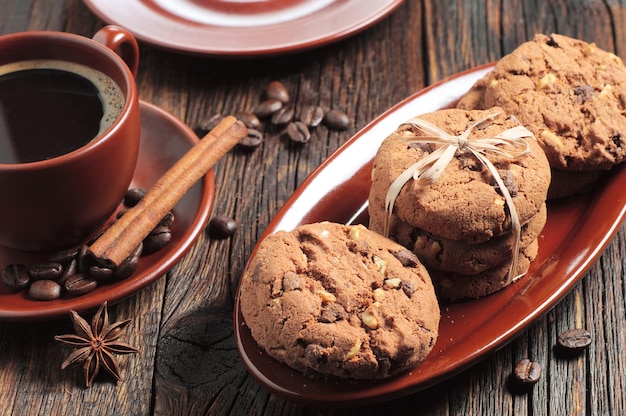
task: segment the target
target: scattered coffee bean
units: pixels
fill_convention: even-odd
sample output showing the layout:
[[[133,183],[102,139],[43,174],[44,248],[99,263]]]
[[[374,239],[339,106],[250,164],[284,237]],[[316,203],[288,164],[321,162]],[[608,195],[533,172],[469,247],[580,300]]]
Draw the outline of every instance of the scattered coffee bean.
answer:
[[[517,363],[514,370],[514,377],[520,384],[525,385],[531,385],[537,383],[541,376],[542,369],[540,363],[531,360],[527,358],[524,358]]]
[[[289,94],[284,84],[279,81],[271,81],[266,87],[265,94],[267,99],[275,99],[280,101],[285,104],[289,102],[290,99]]]
[[[337,130],[346,130],[350,125],[350,121],[348,117],[344,112],[334,109],[327,112],[324,117],[324,121],[325,125],[332,129]]]
[[[327,112],[321,106],[309,105],[301,108],[299,114],[296,114],[292,106],[287,105],[290,101],[289,91],[281,81],[272,81],[267,84],[264,92],[262,101],[253,106],[252,110],[241,110],[234,113],[235,117],[244,123],[248,129],[248,135],[238,143],[241,148],[254,149],[261,145],[265,139],[263,131],[263,119],[271,117],[270,122],[275,126],[288,126],[281,134],[286,134],[291,140],[301,143],[309,142],[311,135],[310,129],[315,127],[324,122],[329,129],[336,130],[347,130],[351,124],[349,117],[344,112],[337,110],[331,110]],[[224,117],[217,112],[206,117],[199,123],[204,131],[202,137],[208,131],[216,126]],[[298,125],[290,125],[295,122],[301,123],[306,129]]]
[[[258,147],[263,141],[263,134],[259,130],[253,129],[248,129],[247,136],[240,140],[238,144],[240,146],[247,149],[253,149]]]
[[[258,117],[254,114],[250,112],[246,111],[240,111],[235,113],[235,117],[239,120],[243,122],[246,127],[250,129],[261,129],[261,123]]]
[[[276,80],[267,83],[263,96],[262,101],[253,106],[252,110],[241,110],[234,113],[235,117],[244,123],[248,129],[248,135],[239,142],[240,147],[254,149],[261,145],[265,139],[263,131],[263,118],[270,118],[271,123],[276,126],[288,126],[281,134],[286,134],[291,140],[301,143],[309,142],[311,135],[310,128],[314,128],[324,122],[329,129],[336,130],[346,130],[352,125],[349,118],[344,112],[334,109],[327,112],[321,106],[309,105],[301,108],[299,114],[296,114],[293,108],[287,105],[290,101],[289,92],[282,82]],[[217,125],[224,118],[219,112],[206,116],[200,123],[200,129],[204,131],[199,135],[203,136]],[[295,122],[301,123],[306,129],[298,125],[290,125]]]
[[[150,254],[155,252],[166,246],[170,242],[171,238],[171,231],[168,227],[159,225],[143,240],[143,254]]]
[[[78,273],[69,277],[65,282],[64,287],[65,291],[71,295],[76,296],[83,295],[92,291],[96,288],[98,284],[97,281],[89,277],[82,273]]]
[[[62,266],[60,263],[50,262],[33,265],[29,269],[29,274],[32,280],[56,280],[61,276],[63,272]]]
[[[115,279],[125,279],[131,276],[135,271],[138,265],[140,257],[142,253],[143,249],[143,245],[141,242],[138,247],[131,254],[131,255],[120,264],[115,273]]]
[[[224,117],[219,113],[218,113],[208,115],[201,120],[198,126],[198,130],[196,133],[201,136],[203,136],[207,133],[212,130],[221,122]]]
[[[209,223],[209,231],[212,237],[220,239],[224,239],[230,237],[235,233],[239,226],[239,224],[233,219],[227,216],[220,215],[212,218]]]
[[[301,111],[299,116],[299,120],[309,127],[317,127],[321,123],[324,118],[325,113],[322,107],[318,106],[305,106]]]
[[[124,205],[128,207],[133,207],[147,194],[147,190],[140,188],[130,188],[125,194],[123,201]]]
[[[272,116],[271,121],[274,125],[278,125],[278,126],[287,124],[292,121],[294,114],[294,109],[291,107],[283,107],[275,112]]]
[[[558,346],[564,351],[567,352],[578,353],[588,348],[592,340],[590,332],[588,330],[580,328],[576,328],[565,331],[558,336],[557,341]]]
[[[254,107],[253,112],[257,117],[262,118],[267,117],[271,115],[282,108],[284,103],[279,100],[275,99],[268,99],[258,104]]]
[[[37,300],[52,300],[60,298],[61,294],[61,286],[56,282],[52,280],[37,280],[30,284],[28,292],[30,297]]]
[[[27,287],[30,283],[30,277],[27,266],[23,264],[16,263],[14,264],[9,264],[3,269],[2,278],[3,281],[6,286],[13,291],[19,291]]]
[[[304,143],[308,142],[311,137],[310,132],[305,124],[299,121],[296,121],[288,124],[286,131],[287,135],[292,141],[300,143]]]

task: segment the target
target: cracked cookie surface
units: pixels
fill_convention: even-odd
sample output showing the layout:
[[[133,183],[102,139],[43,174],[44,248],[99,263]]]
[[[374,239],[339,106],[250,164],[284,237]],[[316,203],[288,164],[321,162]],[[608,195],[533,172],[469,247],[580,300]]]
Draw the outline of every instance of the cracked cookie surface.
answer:
[[[271,356],[297,370],[312,375],[325,375],[358,379],[375,379],[387,377],[415,366],[427,356],[437,340],[440,313],[433,286],[427,271],[414,254],[398,244],[360,225],[348,226],[327,222],[299,226],[290,232],[281,231],[268,236],[259,244],[242,277],[240,297],[242,313],[255,341]]]
[[[618,56],[584,41],[556,34],[548,35],[538,34],[530,41],[524,43],[497,63],[494,69],[477,82],[456,106],[466,109],[484,109],[497,106],[516,116],[525,126],[534,133],[545,152],[553,168],[580,171],[607,169],[626,160],[626,67]]]
[[[479,243],[510,232],[510,216],[503,197],[494,179],[486,167],[471,154],[456,154],[435,183],[423,185],[411,179],[404,185],[395,202],[393,213],[401,221],[421,230],[451,240],[464,240],[471,243]],[[534,138],[527,138],[531,153],[516,159],[490,154],[489,159],[498,170],[513,199],[521,224],[525,224],[541,210],[545,202],[550,179],[550,168],[545,155]],[[392,182],[408,168],[425,157],[431,149],[407,144],[406,140],[413,134],[401,128],[384,140],[375,157],[372,173],[372,185],[369,196],[370,230],[383,233],[385,213],[385,197]],[[422,115],[418,118],[425,120],[454,135],[460,134],[466,130],[469,124],[496,110],[478,111],[469,111],[457,109],[448,109]],[[521,125],[517,120],[503,113],[474,129],[469,138],[480,138],[493,137],[507,129]]]

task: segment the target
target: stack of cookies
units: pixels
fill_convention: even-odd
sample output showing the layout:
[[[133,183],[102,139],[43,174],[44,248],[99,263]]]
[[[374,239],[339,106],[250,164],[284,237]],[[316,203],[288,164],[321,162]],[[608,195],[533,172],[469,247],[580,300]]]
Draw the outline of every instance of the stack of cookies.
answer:
[[[401,188],[391,207],[388,203],[391,185],[411,167],[428,157],[442,146],[428,142],[430,134],[413,125],[401,127],[382,142],[374,161],[369,199],[370,229],[388,236],[413,252],[427,268],[440,299],[449,300],[480,297],[501,289],[526,272],[537,253],[537,239],[546,221],[546,198],[550,180],[550,166],[544,153],[531,133],[526,130],[527,153],[518,157],[491,152],[485,155],[494,166],[512,202],[516,222],[522,227],[518,238],[513,232],[512,208],[505,198],[504,193],[488,167],[471,152],[457,151],[435,181],[409,179]],[[497,108],[483,111],[477,110],[445,109],[417,117],[453,136],[463,135],[473,123],[484,119],[470,131],[468,141],[497,137],[505,131],[522,127],[517,119]],[[425,142],[414,142],[415,137],[426,137]],[[520,256],[513,262],[514,253]],[[501,150],[507,146],[497,145]]]
[[[552,182],[548,196],[549,200],[587,191],[605,171],[626,160],[626,67],[620,58],[589,43],[557,34],[547,35],[539,34],[500,60],[492,71],[476,83],[456,106],[463,109],[486,109],[497,106],[518,118],[535,136],[546,154],[552,168]]]

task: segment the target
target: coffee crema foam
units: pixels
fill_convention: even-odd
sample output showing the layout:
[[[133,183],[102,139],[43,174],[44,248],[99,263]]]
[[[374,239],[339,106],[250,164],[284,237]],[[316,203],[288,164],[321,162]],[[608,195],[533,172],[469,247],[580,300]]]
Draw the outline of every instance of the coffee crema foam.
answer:
[[[102,107],[103,115],[100,121],[100,128],[94,139],[102,135],[107,129],[111,127],[118,118],[125,104],[125,97],[120,87],[112,78],[100,71],[90,67],[70,61],[58,60],[26,60],[0,65],[0,76],[24,70],[43,69],[51,69],[64,71],[76,74],[90,81],[97,88]]]

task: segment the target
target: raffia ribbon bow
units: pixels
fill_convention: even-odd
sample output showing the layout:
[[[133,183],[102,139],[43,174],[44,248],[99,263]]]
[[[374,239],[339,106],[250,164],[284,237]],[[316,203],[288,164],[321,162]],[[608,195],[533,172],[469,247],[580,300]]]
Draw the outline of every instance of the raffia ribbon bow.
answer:
[[[521,227],[515,205],[509,192],[496,168],[486,156],[490,153],[501,155],[511,159],[516,159],[528,154],[531,150],[525,137],[534,137],[532,133],[523,126],[519,126],[505,130],[493,137],[474,139],[469,138],[472,131],[479,125],[500,115],[504,112],[499,110],[471,123],[464,132],[456,136],[451,134],[424,120],[414,117],[400,126],[413,126],[424,132],[424,136],[416,136],[406,139],[408,143],[441,144],[437,149],[408,168],[391,183],[386,195],[386,215],[384,227],[384,235],[388,236],[394,204],[397,197],[406,183],[412,179],[419,184],[428,185],[436,182],[457,152],[461,154],[470,152],[486,167],[494,178],[504,198],[510,213],[512,230],[514,241],[513,254],[507,282],[513,281],[517,276],[513,275],[518,264]]]

